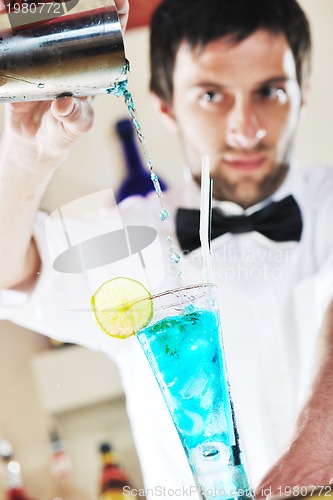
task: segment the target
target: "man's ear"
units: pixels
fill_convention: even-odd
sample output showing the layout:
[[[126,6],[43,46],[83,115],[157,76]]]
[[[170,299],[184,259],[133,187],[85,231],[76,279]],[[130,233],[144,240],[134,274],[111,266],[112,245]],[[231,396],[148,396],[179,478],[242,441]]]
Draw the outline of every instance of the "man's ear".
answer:
[[[309,78],[308,77],[304,83],[303,82],[302,89],[302,95],[301,104],[302,108],[306,107],[308,103],[310,91],[311,91],[311,82]]]
[[[304,117],[306,113],[308,101],[309,101],[309,96],[311,89],[311,83],[309,79],[307,79],[303,84],[301,90],[301,97],[300,114],[299,116],[301,120],[304,120]]]
[[[168,131],[172,133],[177,133],[178,129],[177,122],[172,110],[171,106],[158,96],[154,93],[151,93],[152,100],[153,102],[153,106],[161,122]]]

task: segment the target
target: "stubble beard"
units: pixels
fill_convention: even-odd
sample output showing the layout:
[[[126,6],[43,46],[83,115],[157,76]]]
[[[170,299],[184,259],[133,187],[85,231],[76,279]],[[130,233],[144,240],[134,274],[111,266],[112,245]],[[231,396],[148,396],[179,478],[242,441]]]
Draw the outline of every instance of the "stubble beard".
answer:
[[[220,173],[215,174],[211,171],[211,176],[213,180],[213,199],[220,201],[230,201],[235,203],[246,209],[266,199],[274,193],[282,183],[286,176],[289,169],[289,161],[285,161],[279,164],[273,171],[268,174],[261,180],[256,180],[250,177],[245,177],[233,182]],[[201,175],[194,175],[192,174],[195,181],[200,187],[201,184]]]
[[[250,207],[264,200],[275,192],[282,183],[288,171],[288,164],[284,163],[278,166],[278,168],[258,182],[250,178],[245,178],[235,182],[231,182],[222,176],[213,179],[213,198],[220,201],[230,201],[236,203],[245,209]]]

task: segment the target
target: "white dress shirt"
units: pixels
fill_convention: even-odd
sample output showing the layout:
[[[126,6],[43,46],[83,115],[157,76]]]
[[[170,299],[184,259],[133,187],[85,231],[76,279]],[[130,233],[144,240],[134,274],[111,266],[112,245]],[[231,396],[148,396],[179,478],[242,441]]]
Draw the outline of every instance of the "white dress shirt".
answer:
[[[251,480],[254,486],[284,450],[290,438],[297,413],[308,391],[315,362],[316,343],[323,314],[333,294],[333,167],[318,166],[306,172],[292,168],[281,186],[270,199],[246,210],[232,202],[213,202],[226,214],[252,213],[271,201],[277,201],[292,193],[301,209],[303,224],[302,241],[277,243],[256,232],[233,235],[228,233],[212,241],[214,277],[217,284],[226,359],[240,436]],[[175,264],[170,262],[169,253],[179,252],[174,225],[177,207],[199,208],[200,191],[193,181],[180,188],[163,194],[163,206],[169,210],[171,217],[166,223],[159,221],[160,201],[154,193],[145,198],[133,197],[124,201],[118,208],[105,206],[105,196],[112,196],[106,191],[61,208],[61,215],[39,214],[34,235],[44,264],[38,282],[30,295],[2,290],[0,317],[11,320],[43,334],[106,352],[119,366],[126,395],[127,408],[141,464],[148,497],[169,498],[177,488],[190,488],[194,483],[183,450],[160,392],[137,340],[133,337],[125,341],[109,338],[98,329],[89,310],[90,297],[100,284],[115,276],[134,277],[149,286],[153,292],[205,280],[202,270],[201,249],[195,250]],[[53,267],[56,257],[65,253],[70,246],[131,225],[155,227],[159,235],[152,240],[142,241],[142,252],[131,251],[122,259],[79,272],[66,273],[56,271]],[[190,498],[198,498],[194,492]]]

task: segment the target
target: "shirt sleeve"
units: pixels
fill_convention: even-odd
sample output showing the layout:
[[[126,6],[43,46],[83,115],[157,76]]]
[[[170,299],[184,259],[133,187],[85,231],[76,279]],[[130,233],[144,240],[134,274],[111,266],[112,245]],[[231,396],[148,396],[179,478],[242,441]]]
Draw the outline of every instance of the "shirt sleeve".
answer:
[[[315,278],[315,305],[318,317],[322,319],[328,307],[328,306],[333,299],[333,252],[332,252],[320,269]]]
[[[333,201],[333,167],[328,167],[324,172],[321,189],[318,189],[318,195],[316,196],[313,213],[314,213],[314,221],[313,248],[318,270],[315,276],[314,282],[315,306],[318,316],[322,320],[328,306],[333,297]]]
[[[111,204],[106,208],[104,192],[88,195],[87,200],[80,199],[62,207],[51,214],[39,213],[34,228],[34,236],[42,262],[40,273],[33,287],[25,291],[2,290],[0,296],[0,317],[60,341],[72,343],[105,352],[113,358],[126,348],[124,341],[109,337],[98,327],[90,306],[91,298],[95,291],[106,281],[118,276],[128,277],[139,281],[148,287],[150,281],[156,288],[164,278],[162,252],[157,231],[148,225],[140,226],[140,241],[135,237],[135,246],[131,245],[129,229],[132,223],[136,226],[136,219],[143,220],[143,209],[145,205],[140,199],[135,199],[128,210],[131,216],[127,219],[123,209],[119,210]],[[126,231],[130,242],[126,244]]]
[[[105,352],[112,357],[121,342],[117,342],[106,335],[97,327],[90,308],[90,301],[93,290],[87,273],[61,273],[56,271],[53,266],[52,250],[62,245],[56,231],[47,232],[45,225],[49,214],[39,212],[35,222],[33,236],[36,242],[41,259],[42,265],[39,275],[35,283],[31,288],[24,291],[6,290],[0,290],[0,319],[9,320],[21,326],[63,342],[69,342]],[[91,227],[95,227],[93,219]]]
[[[18,313],[19,315],[20,308],[25,306],[34,292],[38,287],[40,279],[40,274],[36,278],[35,282],[25,289],[16,290],[12,289],[0,289],[0,319],[14,320]],[[43,232],[43,228],[47,214],[44,212],[38,212],[34,226],[33,233],[33,237],[36,241],[37,247],[40,253],[44,253],[43,247],[46,248],[42,238]]]

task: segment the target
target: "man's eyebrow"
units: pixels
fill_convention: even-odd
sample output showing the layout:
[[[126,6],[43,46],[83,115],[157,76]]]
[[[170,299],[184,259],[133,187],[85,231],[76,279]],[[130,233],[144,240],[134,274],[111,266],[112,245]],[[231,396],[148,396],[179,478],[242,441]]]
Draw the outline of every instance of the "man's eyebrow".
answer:
[[[192,86],[193,88],[198,87],[202,88],[201,87],[205,88],[206,87],[218,89],[225,88],[226,86],[227,85],[219,84],[215,83],[211,81],[201,81],[199,82],[195,82]]]
[[[206,80],[196,82],[189,86],[192,88],[207,88],[214,89],[222,91],[229,88],[229,85],[221,83],[218,83]],[[255,85],[258,88],[269,85],[273,85],[286,83],[286,82],[291,80],[291,78],[283,75],[279,76],[273,77],[262,81],[257,82]]]
[[[290,78],[286,76],[276,76],[278,77],[273,77],[263,81],[259,82],[258,81],[258,86],[269,85],[271,84],[286,83]]]

